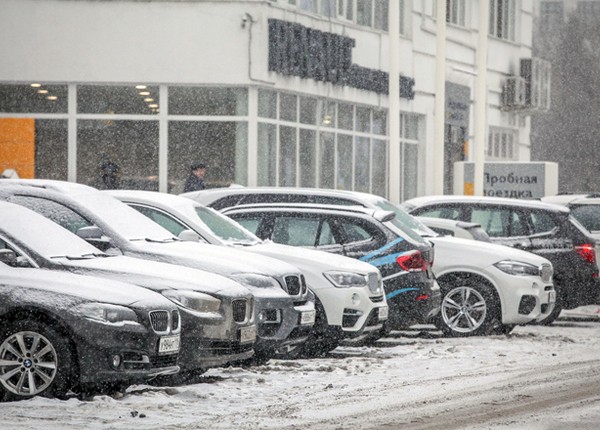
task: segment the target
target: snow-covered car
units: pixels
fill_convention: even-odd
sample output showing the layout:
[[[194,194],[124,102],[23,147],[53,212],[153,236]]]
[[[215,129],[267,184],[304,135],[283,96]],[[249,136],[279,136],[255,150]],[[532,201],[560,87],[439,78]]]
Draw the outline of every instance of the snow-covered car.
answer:
[[[442,290],[442,311],[436,323],[445,333],[452,335],[469,335],[481,333],[508,332],[514,325],[534,321],[544,321],[553,313],[556,297],[552,276],[553,266],[547,259],[525,252],[501,246],[461,239],[439,237],[420,221],[381,196],[358,192],[326,189],[265,187],[237,188],[233,187],[182,194],[185,196],[213,207],[223,208],[233,205],[268,201],[317,202],[345,207],[354,205],[393,212],[396,217],[386,223],[389,228],[397,232],[413,231],[434,243],[435,259],[432,269]],[[522,286],[514,289],[513,284]]]
[[[261,238],[283,244],[314,249],[345,256],[369,263],[380,270],[390,314],[385,329],[400,329],[415,324],[427,323],[440,309],[440,292],[430,267],[433,256],[431,244],[415,233],[392,233],[383,224],[394,213],[357,207],[312,204],[279,203],[244,205],[223,209],[223,213],[232,218]]]
[[[240,247],[246,251],[269,256],[289,262],[301,269],[306,278],[308,286],[315,293],[317,317],[313,333],[303,348],[303,355],[315,355],[331,350],[344,338],[358,341],[368,337],[372,340],[377,337],[388,314],[388,309],[380,273],[372,265],[349,258],[319,251],[277,244],[270,241],[264,241],[228,217],[213,209],[186,198],[170,194],[147,191],[125,190],[104,191],[126,203],[170,231],[174,235],[182,237],[189,236],[190,229],[194,234],[192,238],[216,245]]]
[[[470,222],[460,221],[440,218],[424,217],[418,217],[419,221],[421,222],[441,236],[449,236],[466,239],[483,241],[484,242],[492,242],[488,234],[482,229],[481,224]]]
[[[161,295],[133,285],[87,276],[52,272],[39,269],[13,268],[17,263],[17,256],[13,251],[3,248],[0,251],[0,400],[20,400],[39,395],[64,397],[70,390],[78,394],[104,390],[107,384],[114,388],[147,381],[158,376],[178,373],[177,359],[180,337],[180,317],[176,306]]]
[[[91,275],[141,286],[159,293],[173,302],[178,306],[181,319],[181,347],[178,364],[182,369],[177,378],[185,379],[201,373],[207,368],[222,366],[232,361],[251,359],[256,336],[256,326],[254,318],[254,300],[250,291],[234,281],[221,276],[200,270],[152,261],[147,261],[125,256],[110,256],[43,216],[22,206],[0,201],[0,247],[14,252],[17,256],[16,269],[33,267],[55,272],[68,272],[84,275]]]
[[[83,236],[91,243],[109,253],[116,253],[147,260],[155,260],[203,270],[225,276],[241,284],[253,293],[255,300],[258,332],[255,348],[255,361],[266,361],[278,351],[288,351],[302,344],[307,339],[315,320],[314,295],[308,291],[304,276],[298,268],[282,261],[230,248],[217,247],[207,244],[182,241],[157,224],[112,196],[105,194],[94,188],[75,183],[47,180],[5,180],[0,183],[0,198],[20,204],[46,216],[72,232]],[[100,231],[99,235],[90,234],[91,230]]]
[[[492,242],[525,250],[546,258],[552,262],[554,270],[554,283],[557,295],[557,302],[553,313],[540,323],[550,324],[557,318],[562,309],[571,309],[581,306],[599,303],[600,295],[600,280],[595,247],[597,242],[593,237],[570,213],[569,209],[564,206],[537,201],[484,196],[469,196],[446,195],[417,197],[403,202],[400,206],[412,215],[445,218],[480,223],[490,237]]]

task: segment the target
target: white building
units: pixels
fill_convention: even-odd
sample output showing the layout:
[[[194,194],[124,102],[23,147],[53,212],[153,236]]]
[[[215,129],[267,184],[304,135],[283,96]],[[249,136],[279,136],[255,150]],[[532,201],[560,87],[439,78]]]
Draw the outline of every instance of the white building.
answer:
[[[434,131],[436,40],[435,0],[400,1],[401,117],[401,162],[389,167],[387,72],[389,68],[388,0],[259,0],[237,1],[169,0],[0,0],[0,168],[16,168],[20,175],[62,179],[96,185],[102,160],[111,160],[120,166],[121,186],[180,192],[192,161],[208,163],[207,182],[214,187],[231,184],[313,186],[360,190],[388,195],[390,169],[401,171],[401,200],[433,191]],[[486,160],[530,160],[530,122],[528,114],[501,100],[508,77],[520,75],[521,59],[531,59],[533,0],[490,0]],[[446,59],[446,183],[450,192],[452,163],[472,158],[473,110],[478,32],[479,1],[447,0]]]

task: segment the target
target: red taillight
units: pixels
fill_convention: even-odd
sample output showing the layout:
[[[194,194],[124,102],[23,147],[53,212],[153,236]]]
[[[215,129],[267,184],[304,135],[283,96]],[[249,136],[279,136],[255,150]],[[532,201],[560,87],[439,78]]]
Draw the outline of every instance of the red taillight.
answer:
[[[406,271],[416,272],[425,271],[427,270],[427,261],[424,260],[420,251],[414,250],[401,255],[396,258],[396,262],[400,265],[400,267]]]
[[[591,244],[586,244],[582,245],[574,246],[575,251],[585,260],[588,262],[593,264],[596,263],[596,254],[594,246]]]

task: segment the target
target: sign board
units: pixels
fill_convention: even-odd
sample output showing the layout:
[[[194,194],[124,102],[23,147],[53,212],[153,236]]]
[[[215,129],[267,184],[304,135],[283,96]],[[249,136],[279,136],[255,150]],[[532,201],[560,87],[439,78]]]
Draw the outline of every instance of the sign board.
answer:
[[[484,167],[484,196],[526,199],[538,199],[545,196],[558,194],[558,164],[551,162],[485,162]],[[474,187],[474,162],[456,162],[454,176],[454,194],[461,195],[473,195]]]

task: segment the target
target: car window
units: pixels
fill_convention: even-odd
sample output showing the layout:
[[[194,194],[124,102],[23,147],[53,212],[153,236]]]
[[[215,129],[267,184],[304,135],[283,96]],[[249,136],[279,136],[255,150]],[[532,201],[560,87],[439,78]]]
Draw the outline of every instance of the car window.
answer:
[[[341,223],[341,227],[346,236],[347,243],[370,240],[374,237],[370,233],[361,226],[354,223],[346,222]]]
[[[216,210],[220,210],[226,208],[232,207],[237,205],[243,196],[239,195],[231,195],[218,199],[212,203],[208,204],[208,205]]]
[[[425,208],[417,208],[410,214],[415,215],[429,217],[449,219],[454,220],[460,220],[461,208],[458,206],[435,206],[437,207]]]
[[[254,217],[256,218],[250,217],[234,217],[235,221],[237,222],[243,227],[249,231],[254,234],[257,234],[259,228],[262,220],[260,217]]]
[[[317,218],[305,218],[286,216],[282,216],[275,219],[271,238],[274,242],[296,246],[315,246],[317,242],[316,238],[319,231],[319,227],[321,220]]]
[[[228,241],[248,243],[256,243],[261,240],[238,223],[237,223],[230,218],[218,212],[211,208],[196,206],[194,209],[199,221],[214,234],[224,240]]]
[[[318,245],[332,245],[336,243],[335,237],[334,237],[330,223],[328,221],[324,221],[321,225],[321,232],[320,230]]]
[[[455,235],[454,231],[447,229],[439,227],[433,226],[429,226],[430,230],[431,229],[438,234],[442,236],[455,236]]]
[[[177,236],[183,231],[188,229],[188,227],[171,216],[159,210],[145,206],[130,204],[130,206],[149,218],[176,236]]]
[[[589,231],[600,231],[600,206],[594,205],[582,205],[580,206],[571,206],[571,215]]]
[[[45,216],[61,226],[74,233],[75,233],[82,228],[94,225],[76,212],[69,208],[59,203],[43,198],[27,196],[22,196],[16,195],[11,198],[12,202],[19,204]]]
[[[490,237],[505,237],[524,236],[528,234],[527,222],[522,214],[510,208],[472,208],[471,217],[470,221],[481,225]]]
[[[530,218],[532,226],[533,234],[547,233],[558,227],[557,223],[554,217],[550,213],[543,211],[535,210],[530,213]]]

